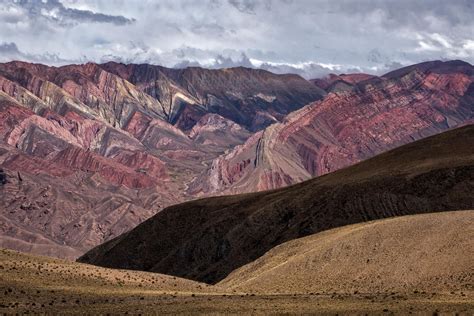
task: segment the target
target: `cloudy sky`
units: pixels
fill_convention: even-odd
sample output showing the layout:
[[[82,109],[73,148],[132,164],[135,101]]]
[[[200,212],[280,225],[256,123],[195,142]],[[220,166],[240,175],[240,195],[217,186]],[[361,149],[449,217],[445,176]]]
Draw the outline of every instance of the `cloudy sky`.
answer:
[[[276,72],[296,72],[308,78],[322,76],[330,72],[357,72],[382,73],[399,66],[434,59],[462,59],[474,64],[474,0],[231,0],[52,0],[0,0],[0,62],[16,59],[56,65],[71,63],[118,61],[126,63],[151,63],[174,67],[197,65],[215,68],[237,66],[259,67]]]

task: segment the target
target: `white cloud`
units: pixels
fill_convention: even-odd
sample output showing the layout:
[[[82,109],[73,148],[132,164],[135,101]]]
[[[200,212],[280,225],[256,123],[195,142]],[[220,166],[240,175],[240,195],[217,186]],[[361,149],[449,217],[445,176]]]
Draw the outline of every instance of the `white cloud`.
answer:
[[[441,35],[442,34],[435,33],[430,36],[432,40],[437,42],[438,43],[443,47],[448,49],[452,48],[452,44],[450,43],[450,39]]]
[[[473,2],[466,0],[397,1],[355,0],[338,1],[316,0],[263,0],[259,1],[237,0],[160,0],[78,0],[18,1],[0,0],[0,39],[6,43],[15,43],[21,52],[17,58],[28,59],[46,57],[42,62],[55,63],[89,60],[99,62],[113,59],[124,62],[148,62],[168,66],[203,65],[209,67],[225,67],[237,65],[260,67],[278,72],[291,71],[309,77],[331,72],[367,71],[380,73],[394,65],[415,63],[430,59],[462,58],[473,64],[474,18]],[[0,51],[2,61],[11,58]]]
[[[474,40],[465,40],[462,45],[463,49],[467,50],[468,51],[473,51],[474,53]]]

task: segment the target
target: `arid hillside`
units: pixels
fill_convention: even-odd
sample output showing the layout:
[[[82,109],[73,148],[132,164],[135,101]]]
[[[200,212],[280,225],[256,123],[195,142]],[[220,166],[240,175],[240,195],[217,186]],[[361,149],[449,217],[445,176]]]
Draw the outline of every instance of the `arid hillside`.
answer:
[[[424,292],[448,293],[455,292],[474,292],[474,269],[473,265],[474,243],[474,210],[405,216],[345,226],[285,243],[274,248],[253,262],[233,272],[218,285],[246,292],[275,293],[330,293],[334,291],[348,293],[362,293],[395,292],[399,293]]]
[[[472,260],[465,254],[472,253],[474,211],[458,211],[399,217],[342,227],[288,242],[276,247],[254,262],[235,271],[217,285],[210,285],[165,275],[138,271],[108,269],[67,261],[18,253],[0,248],[0,313],[73,313],[103,314],[107,313],[214,314],[263,314],[276,313],[344,314],[348,311],[359,314],[383,314],[389,312],[400,314],[417,313],[427,314],[442,313],[471,314],[474,310],[474,298]]]
[[[473,190],[474,180],[474,124],[405,145],[355,165],[321,177],[282,189],[249,194],[202,199],[169,207],[130,231],[89,251],[78,261],[109,267],[150,271],[173,275],[216,284],[234,270],[256,259],[272,248],[287,241],[341,226],[388,217],[438,211],[465,210],[474,208]]]

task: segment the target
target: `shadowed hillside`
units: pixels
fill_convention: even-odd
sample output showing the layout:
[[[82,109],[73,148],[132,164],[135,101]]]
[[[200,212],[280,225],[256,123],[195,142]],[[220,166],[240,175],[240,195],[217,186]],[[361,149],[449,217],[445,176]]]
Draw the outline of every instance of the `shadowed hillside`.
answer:
[[[134,229],[86,253],[78,261],[109,267],[154,271],[206,282],[214,283],[224,278],[235,269],[258,258],[270,249],[284,242],[340,226],[394,216],[440,211],[474,209],[474,199],[472,195],[474,184],[474,126],[471,125],[428,138],[390,151],[348,168],[283,189],[258,193],[205,199],[185,203],[167,208]]]

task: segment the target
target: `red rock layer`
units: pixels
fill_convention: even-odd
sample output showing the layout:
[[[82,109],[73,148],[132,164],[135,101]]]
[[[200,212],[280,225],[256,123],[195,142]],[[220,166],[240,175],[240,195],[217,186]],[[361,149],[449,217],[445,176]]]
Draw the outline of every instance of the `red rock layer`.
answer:
[[[19,62],[0,64],[0,166],[8,175],[6,184],[0,184],[0,245],[63,257],[84,251],[129,229],[166,206],[202,195],[262,190],[280,187],[338,169],[394,147],[471,121],[474,90],[472,66],[456,61],[448,63],[434,62],[410,67],[376,78],[365,75],[342,75],[333,80],[341,84],[323,100],[304,105],[321,98],[326,92],[296,75],[275,75],[265,71],[240,68],[209,70],[199,68],[171,69],[151,65],[91,64],[55,67]]]
[[[474,121],[474,67],[464,62],[462,67],[456,62],[434,63],[429,68],[422,64],[419,68],[413,67],[406,71],[399,72],[400,76],[390,76],[372,79],[359,86],[358,91],[347,91],[329,94],[323,101],[313,103],[289,115],[283,123],[275,124],[251,138],[244,144],[214,160],[211,168],[190,186],[190,192],[203,194],[216,193],[237,193],[276,188],[299,182],[303,180],[337,170],[403,144]]]
[[[324,91],[300,77],[295,75],[278,75],[265,71],[240,67],[214,70],[192,67],[184,69],[170,69],[158,66],[148,65],[125,65],[111,62],[100,66],[102,69],[128,80],[140,89],[160,101],[168,116],[168,121],[184,130],[189,130],[204,116],[208,113],[216,113],[239,124],[252,131],[259,130],[277,120],[281,120],[285,115],[301,107],[310,102],[321,99],[325,95]],[[261,112],[275,119],[260,121],[259,116]]]
[[[129,72],[112,71],[118,64],[98,65],[93,63],[55,67],[19,62],[0,64],[0,168],[7,170],[9,190],[13,190],[11,183],[22,183],[16,192],[0,189],[0,195],[4,203],[0,213],[5,223],[0,232],[0,242],[9,247],[63,257],[82,251],[129,229],[167,205],[191,198],[185,191],[188,183],[206,168],[211,161],[226,150],[244,142],[251,135],[246,129],[226,118],[215,114],[205,115],[216,106],[222,106],[225,115],[244,115],[230,110],[237,104],[244,107],[251,103],[253,107],[275,101],[273,96],[260,95],[263,80],[269,80],[281,100],[298,100],[296,108],[304,102],[321,98],[320,91],[301,78],[291,76],[288,85],[286,77],[252,70],[206,71],[196,69],[188,71],[165,69],[132,65]],[[53,187],[56,193],[50,197],[47,204],[37,205],[34,186],[36,181],[45,187]],[[224,88],[234,81],[241,86],[232,88],[233,102],[225,101]],[[191,127],[198,122],[190,137],[178,127]],[[84,217],[93,222],[84,225]],[[66,207],[71,213],[63,213]]]

